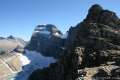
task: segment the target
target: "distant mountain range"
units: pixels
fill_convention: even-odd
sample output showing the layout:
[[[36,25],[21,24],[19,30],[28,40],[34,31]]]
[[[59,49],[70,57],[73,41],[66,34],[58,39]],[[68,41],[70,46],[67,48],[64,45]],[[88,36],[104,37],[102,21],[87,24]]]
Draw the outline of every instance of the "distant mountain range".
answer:
[[[69,31],[64,34],[59,30],[58,31],[57,26],[51,24],[37,25],[35,28],[30,40],[30,41],[26,42],[20,38],[15,38],[17,37],[10,36],[6,38],[2,37],[0,37],[0,80],[53,80],[101,80],[99,79],[106,80],[113,80],[120,79],[120,20],[114,12],[107,10],[103,9],[100,5],[96,4],[89,9],[88,14],[84,20],[76,25],[76,26],[70,28]]]
[[[19,47],[25,48],[24,47],[26,46],[27,42],[20,38],[14,37],[12,35],[10,36],[6,37],[8,38],[0,37],[0,48],[6,49],[7,50],[11,50],[11,51],[16,48]]]

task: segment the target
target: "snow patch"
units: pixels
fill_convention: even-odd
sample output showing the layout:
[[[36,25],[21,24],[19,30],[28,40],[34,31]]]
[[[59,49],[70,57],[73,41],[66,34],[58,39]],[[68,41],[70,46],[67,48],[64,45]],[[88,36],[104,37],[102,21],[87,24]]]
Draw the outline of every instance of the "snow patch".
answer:
[[[29,58],[24,55],[19,53],[16,55],[18,55],[21,61],[23,67],[24,66],[28,64],[30,64],[31,61],[28,59]]]
[[[68,32],[67,32],[61,36],[62,39],[66,39],[68,36]]]
[[[37,30],[33,32],[33,34],[37,33],[42,34],[50,35],[51,32],[46,30],[37,31]]]
[[[52,57],[47,57],[43,56],[39,53],[35,51],[33,51],[25,50],[25,54],[20,54],[22,55],[19,54],[21,61],[23,64],[22,70],[15,78],[15,80],[27,80],[30,75],[33,71],[37,69],[41,69],[45,67],[48,67],[50,63],[55,63],[57,60]]]
[[[48,67],[50,63],[53,63],[57,61],[52,57],[46,57],[42,55],[38,52],[34,51],[25,50],[26,53],[25,54],[27,57],[31,62],[30,64],[35,65],[37,64],[39,67],[39,68]]]
[[[62,36],[57,32],[53,34],[56,36],[59,37]]]
[[[51,32],[45,30],[43,31],[39,31],[40,34],[43,34],[50,35]]]
[[[37,27],[35,30],[41,31],[39,30],[43,30],[47,29],[43,26],[44,27]]]

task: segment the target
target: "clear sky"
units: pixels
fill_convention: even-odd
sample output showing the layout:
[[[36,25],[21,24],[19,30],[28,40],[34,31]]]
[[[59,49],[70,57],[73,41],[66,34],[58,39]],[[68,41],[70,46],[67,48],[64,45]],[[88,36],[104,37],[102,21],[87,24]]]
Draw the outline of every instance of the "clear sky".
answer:
[[[86,17],[88,9],[91,5],[96,4],[96,3],[101,5],[104,9],[108,9],[113,11],[117,13],[118,16],[120,16],[120,0],[0,0],[0,36],[4,36],[5,37],[11,35],[25,39],[25,40],[29,40],[36,25],[41,24],[53,24],[57,26],[62,32],[64,32],[68,30],[70,26],[74,26],[78,23],[80,22]]]

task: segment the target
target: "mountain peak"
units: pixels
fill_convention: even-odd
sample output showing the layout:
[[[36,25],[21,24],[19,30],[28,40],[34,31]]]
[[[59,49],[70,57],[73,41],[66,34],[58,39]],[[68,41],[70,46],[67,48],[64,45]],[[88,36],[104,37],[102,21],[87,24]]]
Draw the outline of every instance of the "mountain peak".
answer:
[[[103,9],[100,5],[96,4],[92,6],[91,6],[89,10],[88,9],[88,14],[86,19],[84,20],[91,21],[92,20],[93,21],[97,21],[97,20],[99,16],[103,10]]]
[[[95,10],[103,10],[103,8],[98,4],[94,4],[94,6],[93,4],[89,10],[92,10],[90,11]]]
[[[42,24],[44,25],[40,25],[36,26],[35,31],[34,29],[34,33],[37,33],[46,35],[50,35],[58,37],[62,36],[61,30],[60,32],[55,25],[51,24]]]
[[[37,29],[42,30],[46,28],[48,30],[52,28],[56,28],[56,26],[52,24],[44,24],[40,25],[37,25],[35,29],[35,30],[39,30]]]
[[[35,50],[42,53],[42,54],[46,56],[51,56],[56,57],[60,54],[57,53],[62,51],[61,47],[63,47],[64,43],[64,38],[63,40],[64,37],[60,30],[58,30],[56,26],[52,24],[43,24],[45,25],[40,25],[36,26],[36,27],[29,43],[26,47],[26,49],[31,50]]]
[[[120,25],[120,21],[117,15],[113,12],[102,8],[100,5],[96,4],[92,6],[91,6],[89,10],[88,9],[88,14],[86,18],[87,19],[84,19],[85,22],[98,23],[106,25],[109,25],[111,27],[115,27]]]

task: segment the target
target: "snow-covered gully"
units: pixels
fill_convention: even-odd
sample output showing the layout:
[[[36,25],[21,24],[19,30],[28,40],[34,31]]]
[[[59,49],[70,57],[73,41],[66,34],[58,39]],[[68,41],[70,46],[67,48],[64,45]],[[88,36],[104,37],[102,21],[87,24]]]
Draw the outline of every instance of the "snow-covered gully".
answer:
[[[31,73],[35,70],[40,68],[41,69],[45,67],[48,67],[50,63],[52,63],[57,62],[55,61],[57,60],[52,57],[47,57],[43,56],[39,53],[35,51],[33,51],[25,50],[25,54],[18,54],[22,63],[22,71],[18,73],[14,79],[15,80],[27,80],[27,79]]]

